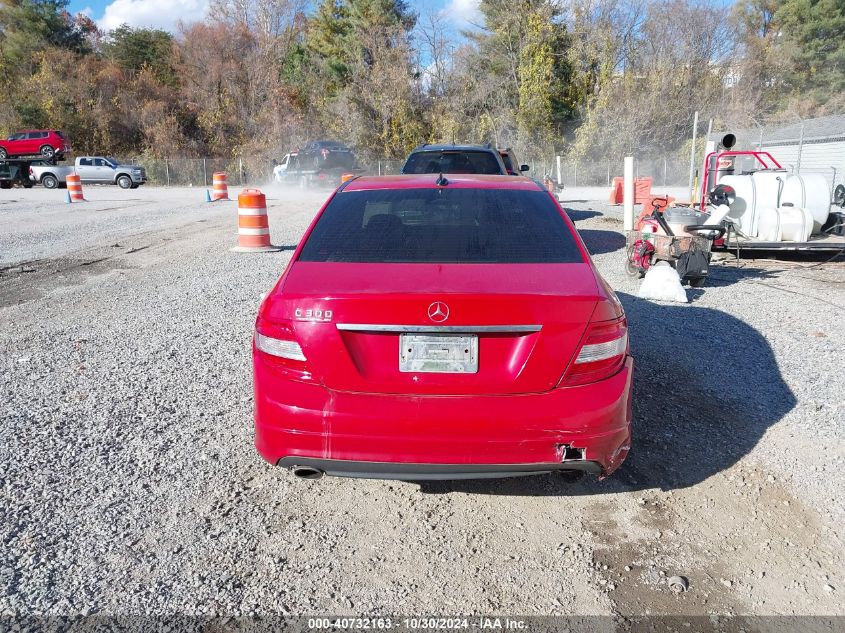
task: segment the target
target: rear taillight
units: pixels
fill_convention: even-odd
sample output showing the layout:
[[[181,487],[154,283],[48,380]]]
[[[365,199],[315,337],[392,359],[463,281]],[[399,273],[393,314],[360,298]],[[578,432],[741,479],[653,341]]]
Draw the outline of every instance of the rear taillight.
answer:
[[[290,360],[305,361],[306,359],[298,343],[294,341],[282,340],[256,333],[255,338],[256,348],[261,351],[274,356]]]
[[[621,367],[624,362],[628,347],[627,324],[625,317],[621,317],[611,321],[593,322],[589,326],[578,354],[564,378],[562,386],[580,385],[595,382],[614,375]]]
[[[299,344],[296,340],[293,330],[287,325],[259,320],[256,325],[255,340],[256,349],[277,358],[293,361],[304,362],[306,358]]]

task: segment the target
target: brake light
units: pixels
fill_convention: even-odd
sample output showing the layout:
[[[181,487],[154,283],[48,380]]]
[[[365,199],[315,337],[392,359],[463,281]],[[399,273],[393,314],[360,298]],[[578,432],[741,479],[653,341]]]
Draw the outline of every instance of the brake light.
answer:
[[[259,320],[256,325],[255,338],[255,346],[259,351],[281,359],[303,362],[307,359],[296,339],[292,329],[287,325]]]
[[[590,324],[577,357],[570,367],[563,381],[564,386],[582,385],[598,381],[610,377],[620,369],[624,362],[628,347],[627,323],[624,316],[610,321],[594,322]]]

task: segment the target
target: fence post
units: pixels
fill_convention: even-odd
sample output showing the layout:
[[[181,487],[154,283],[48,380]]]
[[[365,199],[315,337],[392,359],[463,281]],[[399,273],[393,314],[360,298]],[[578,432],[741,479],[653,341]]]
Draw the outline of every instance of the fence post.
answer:
[[[577,161],[576,161],[573,166],[573,187],[577,187],[577,165],[578,165]]]
[[[796,173],[800,173],[804,136],[804,122],[802,119],[801,124],[800,135],[799,139],[798,148],[797,162],[796,169]]]
[[[695,154],[697,130],[699,117],[699,113],[696,109],[694,115],[692,137],[690,158],[689,181],[688,187],[690,192],[690,199],[692,200],[694,196],[693,190],[694,188]]]
[[[381,176],[381,163],[380,158],[377,162],[377,167],[378,175]]]
[[[611,186],[611,169],[609,161],[607,164],[607,186]]]
[[[663,159],[664,165],[663,184],[664,188],[667,184],[667,160],[665,156]]]
[[[206,158],[203,158],[203,168],[204,186],[208,187],[207,171],[206,162]]]
[[[239,157],[239,183],[242,187],[244,184],[244,177],[243,166],[242,157]]]
[[[170,182],[169,165],[168,160],[169,159],[165,158],[165,163],[166,179],[166,183],[168,187],[170,186]]]
[[[561,162],[561,156],[557,154],[556,159],[556,169],[557,181],[559,185],[562,183]],[[519,166],[514,166],[518,169]]]
[[[623,230],[632,232],[634,220],[634,195],[635,191],[634,182],[634,157],[624,157],[623,182]]]

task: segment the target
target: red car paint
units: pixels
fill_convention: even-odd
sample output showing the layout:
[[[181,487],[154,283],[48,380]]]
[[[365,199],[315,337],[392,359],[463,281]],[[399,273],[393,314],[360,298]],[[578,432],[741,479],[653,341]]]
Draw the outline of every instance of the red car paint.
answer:
[[[419,479],[510,475],[573,469],[606,476],[620,465],[630,449],[632,361],[627,346],[627,326],[621,305],[596,270],[570,219],[546,192],[577,247],[577,260],[570,263],[356,263],[300,260],[304,246],[334,198],[368,190],[437,189],[437,175],[357,178],[342,186],[323,207],[301,241],[283,275],[261,305],[256,323],[257,339],[297,343],[306,360],[282,358],[253,346],[256,448],[268,462],[293,467],[301,464],[329,474]],[[478,336],[477,372],[466,374],[399,371],[399,329],[442,327]],[[479,190],[543,191],[539,184],[525,177],[451,175],[445,188]],[[623,345],[611,359],[575,363],[584,347],[615,343]]]
[[[22,130],[11,135],[8,139],[0,140],[0,158],[19,156],[42,155],[48,157],[63,157],[71,149],[68,141],[60,131],[54,130]]]

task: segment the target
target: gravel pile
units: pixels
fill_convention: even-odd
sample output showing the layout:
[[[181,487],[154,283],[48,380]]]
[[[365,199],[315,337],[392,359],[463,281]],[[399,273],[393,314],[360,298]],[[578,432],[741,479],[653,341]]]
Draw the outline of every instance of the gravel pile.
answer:
[[[680,613],[842,613],[842,544],[843,381],[837,331],[845,272],[837,267],[761,274],[753,262],[739,269],[724,266],[688,306],[660,306],[635,299],[637,282],[625,277],[617,210],[585,205],[572,213],[600,268],[627,305],[637,363],[635,448],[624,468],[609,480],[568,485],[553,477],[429,484],[335,479],[303,482],[262,462],[252,448],[250,338],[260,295],[271,287],[291,255],[289,249],[276,254],[234,255],[233,208],[183,202],[177,209],[154,189],[157,200],[117,212],[108,227],[81,244],[86,227],[60,220],[62,209],[44,207],[37,243],[19,231],[0,237],[0,250],[6,263],[49,256],[73,259],[78,248],[106,249],[116,238],[125,249],[98,268],[74,273],[8,273],[0,281],[0,343],[3,347],[0,416],[0,614],[49,614],[460,613],[641,613],[652,604]],[[272,242],[292,248],[310,222],[323,197],[270,193]],[[691,590],[675,595],[659,574],[688,576]],[[748,569],[783,581],[745,583]],[[766,570],[757,565],[758,543],[769,540]],[[158,232],[149,213],[174,219]],[[760,280],[817,297],[797,295],[760,285]],[[0,204],[0,217],[25,211]],[[806,591],[786,590],[794,581]]]

